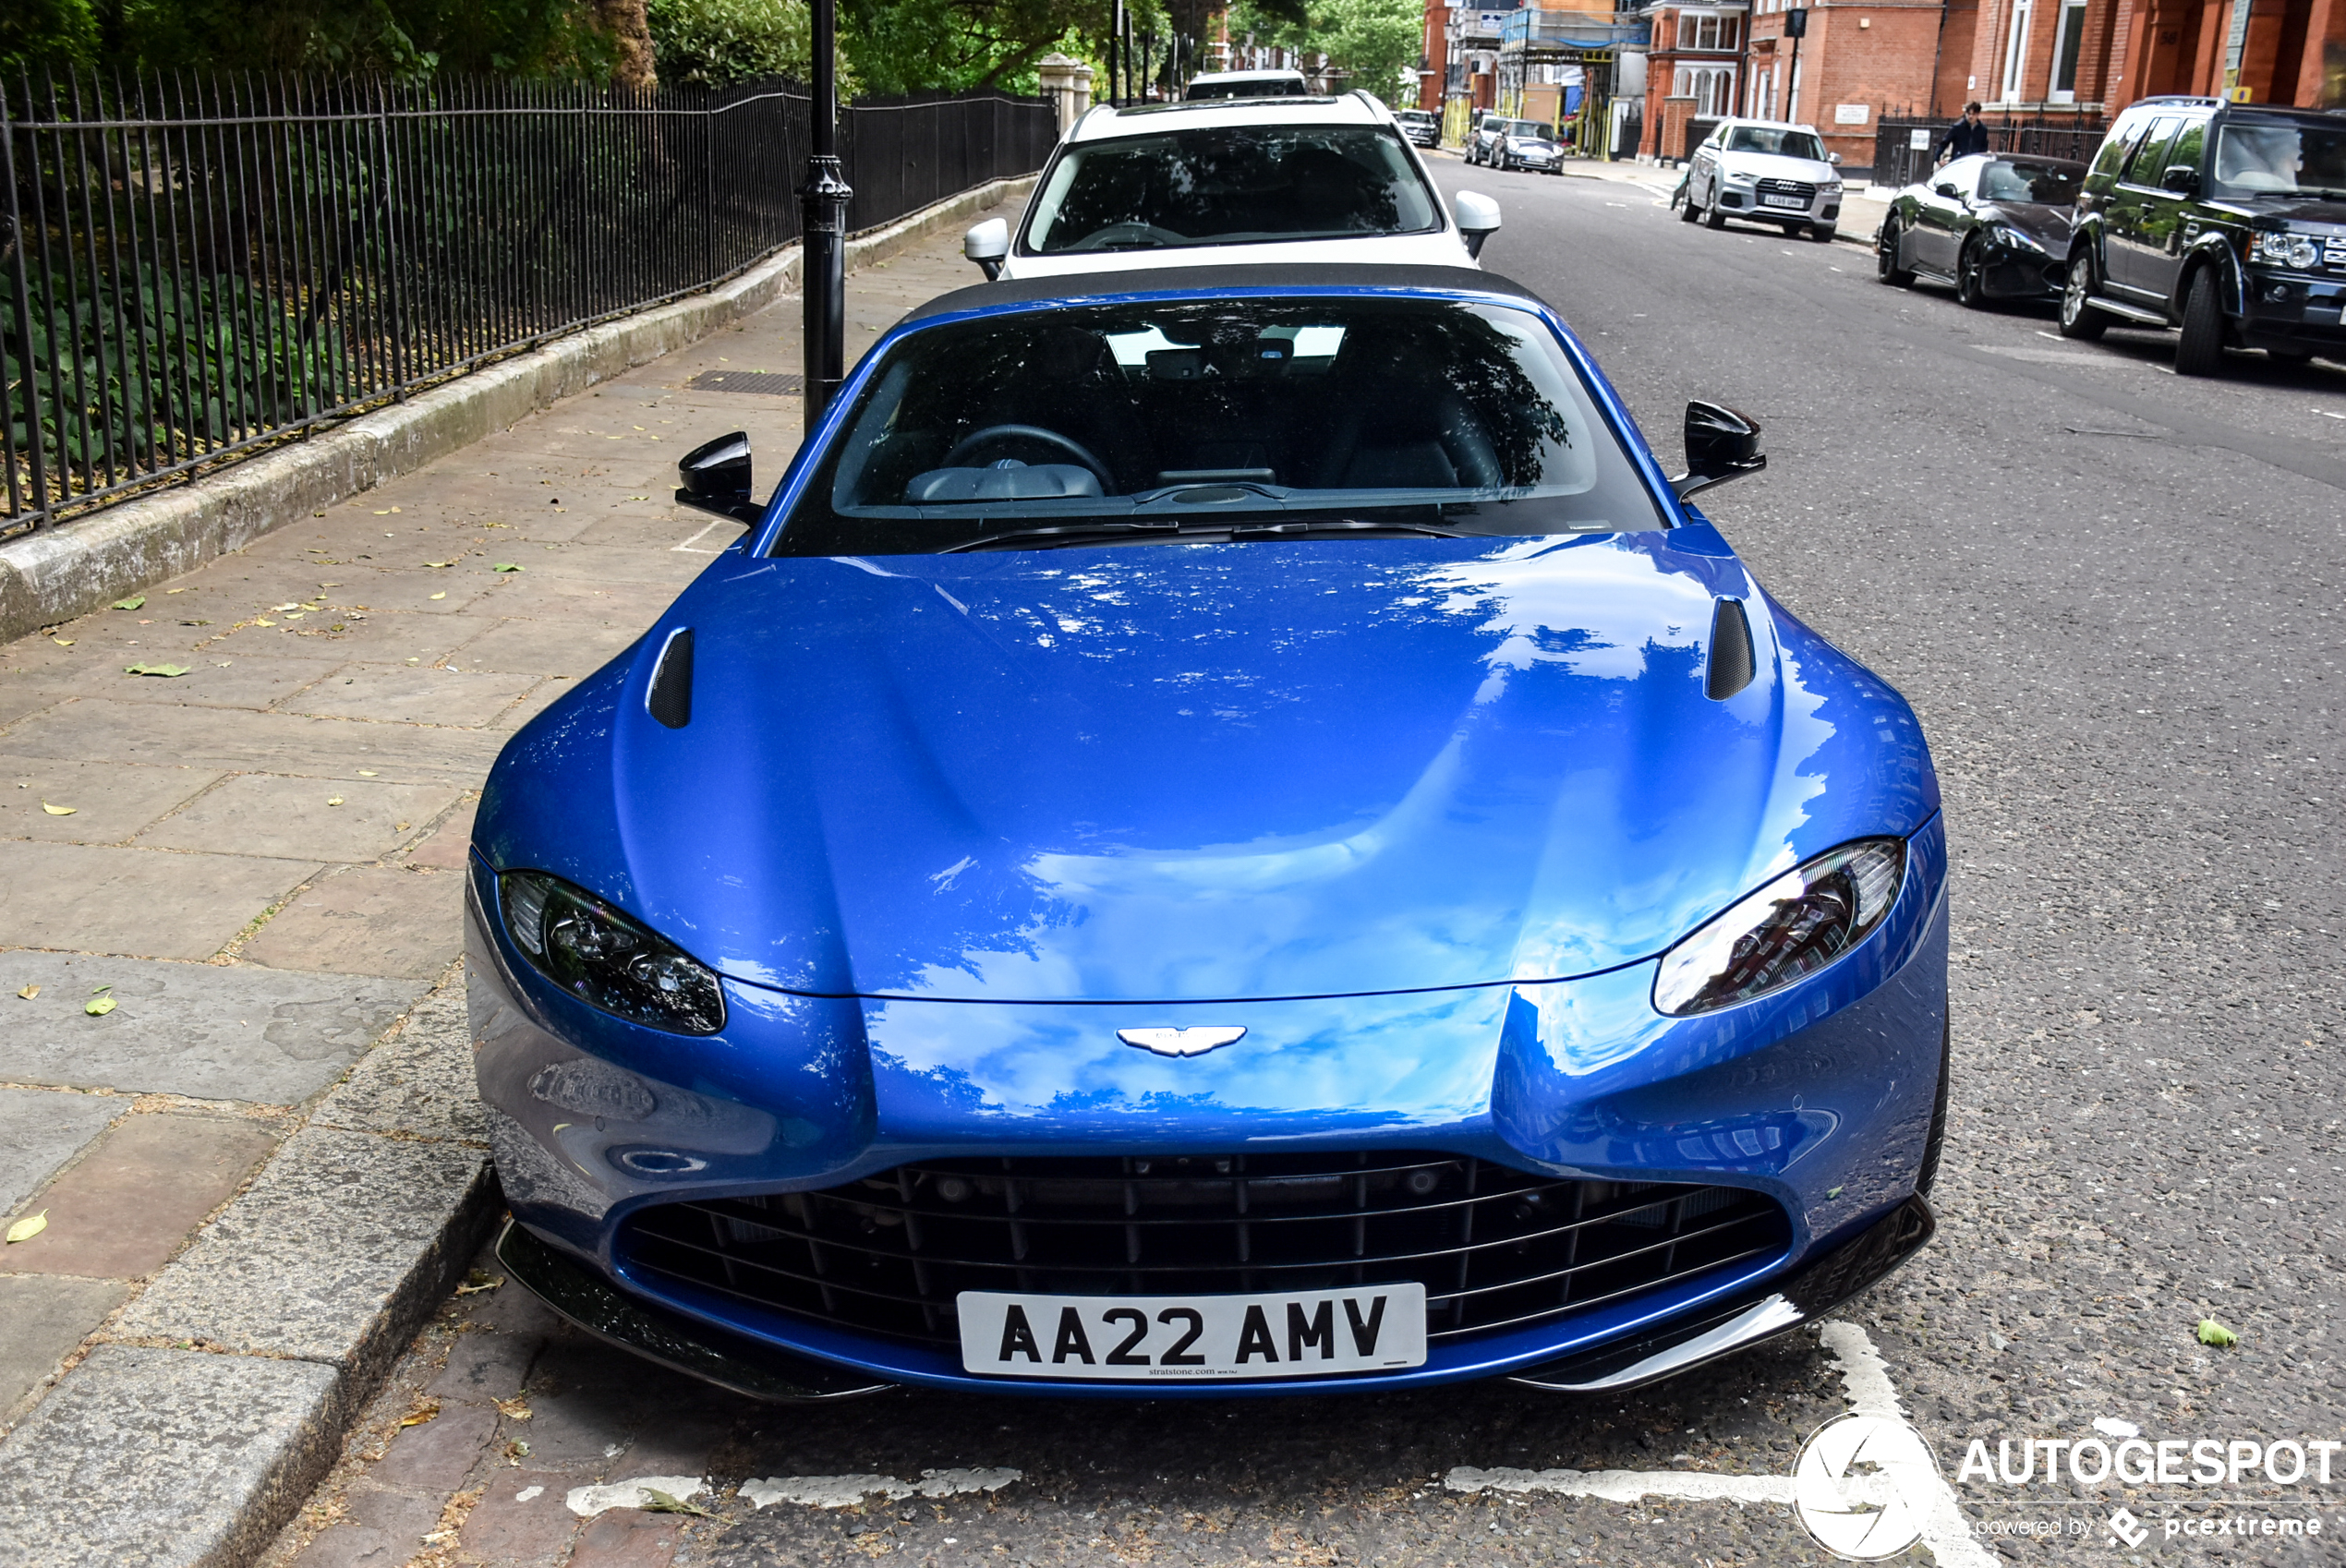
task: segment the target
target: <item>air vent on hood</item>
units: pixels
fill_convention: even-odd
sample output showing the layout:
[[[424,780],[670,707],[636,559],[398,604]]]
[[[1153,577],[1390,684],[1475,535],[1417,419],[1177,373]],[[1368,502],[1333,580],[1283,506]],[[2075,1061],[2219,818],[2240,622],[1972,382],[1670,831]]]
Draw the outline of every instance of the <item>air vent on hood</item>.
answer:
[[[1748,622],[1741,601],[1725,597],[1716,602],[1710,646],[1707,695],[1714,701],[1733,696],[1750,683],[1755,674],[1755,657]]]
[[[691,628],[680,628],[671,633],[661,648],[647,695],[647,711],[655,720],[671,729],[682,729],[691,720],[694,641]]]

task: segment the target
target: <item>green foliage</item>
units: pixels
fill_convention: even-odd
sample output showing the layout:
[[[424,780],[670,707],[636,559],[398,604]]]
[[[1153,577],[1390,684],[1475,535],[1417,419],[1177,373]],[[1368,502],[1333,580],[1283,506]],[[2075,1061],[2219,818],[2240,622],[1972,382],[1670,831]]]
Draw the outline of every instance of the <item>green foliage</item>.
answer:
[[[1414,104],[1417,88],[1415,67],[1422,48],[1423,7],[1414,0],[1301,0],[1307,14],[1300,23],[1288,9],[1288,0],[1240,0],[1231,7],[1229,24],[1233,36],[1252,32],[1261,41],[1328,55],[1331,66],[1347,74],[1341,84],[1346,90],[1361,89],[1394,105]]]
[[[663,83],[689,82],[720,85],[778,75],[805,80],[811,69],[811,22],[804,0],[648,0],[647,12],[659,78]]]
[[[67,295],[66,275],[33,269],[28,281],[34,308],[28,343],[10,332],[0,344],[0,366],[12,388],[28,376],[41,392],[38,440],[54,493],[79,492],[84,472],[103,485],[109,462],[121,470],[132,458],[214,448],[251,430],[289,423],[357,397],[360,388],[336,332],[327,324],[306,325],[288,303],[242,277],[179,274],[121,288],[110,278]],[[19,404],[7,411],[22,478],[29,478],[31,439]]]
[[[1104,41],[1110,26],[1111,0],[839,0],[843,50],[866,90],[884,95],[929,90],[963,90],[983,88],[1032,91],[1034,63],[1055,49],[1096,57],[1101,51],[1070,47],[1081,37]]]
[[[93,64],[98,57],[101,30],[89,0],[7,0],[0,6],[0,70],[12,75],[21,69]]]

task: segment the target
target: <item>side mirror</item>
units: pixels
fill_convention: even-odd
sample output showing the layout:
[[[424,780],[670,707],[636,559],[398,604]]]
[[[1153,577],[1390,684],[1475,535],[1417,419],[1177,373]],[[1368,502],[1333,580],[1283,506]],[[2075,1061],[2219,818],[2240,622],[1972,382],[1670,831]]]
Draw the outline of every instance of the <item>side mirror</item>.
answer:
[[[1838,167],[1843,162],[1843,157],[1839,152],[1828,152],[1828,163]]]
[[[965,258],[982,269],[988,282],[998,281],[1010,247],[1010,229],[1006,220],[997,218],[972,226],[964,235],[963,250]]]
[[[705,443],[685,455],[679,463],[680,488],[674,493],[674,501],[749,525],[758,521],[765,508],[752,499],[752,459],[747,433],[737,431]]]
[[[1956,187],[1951,182],[1940,182],[1932,188],[1937,196],[1952,199],[1959,199],[1959,193]]]
[[[2199,187],[2199,176],[2195,167],[2188,164],[2176,164],[2165,167],[2159,185],[2162,190],[2188,198],[2195,197]]]
[[[1495,200],[1478,193],[1460,191],[1454,197],[1454,210],[1457,224],[1471,259],[1478,259],[1486,239],[1502,226],[1501,211]]]
[[[1698,400],[1688,402],[1685,417],[1685,438],[1688,472],[1671,481],[1681,500],[1713,486],[1765,470],[1767,458],[1759,451],[1760,428],[1753,420],[1723,405]]]

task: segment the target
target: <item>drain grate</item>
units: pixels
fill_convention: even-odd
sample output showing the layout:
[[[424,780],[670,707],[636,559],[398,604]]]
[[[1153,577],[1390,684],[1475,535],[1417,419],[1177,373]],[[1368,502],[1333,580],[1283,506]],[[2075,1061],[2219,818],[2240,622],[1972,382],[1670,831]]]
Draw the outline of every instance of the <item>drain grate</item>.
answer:
[[[688,390],[796,397],[804,392],[804,377],[798,374],[725,370],[708,370],[696,375],[687,384]]]

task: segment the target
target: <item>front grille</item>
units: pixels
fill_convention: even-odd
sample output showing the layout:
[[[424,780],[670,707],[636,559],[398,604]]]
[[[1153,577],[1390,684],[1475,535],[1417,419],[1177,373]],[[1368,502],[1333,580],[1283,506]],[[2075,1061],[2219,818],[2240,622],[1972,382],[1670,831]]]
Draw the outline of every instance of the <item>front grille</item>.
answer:
[[[1418,1281],[1428,1289],[1430,1338],[1438,1341],[1532,1324],[1660,1289],[1709,1270],[1778,1257],[1790,1242],[1783,1210],[1760,1193],[1726,1187],[1551,1179],[1466,1156],[1418,1152],[1135,1157],[975,1159],[909,1165],[831,1189],[655,1205],[629,1216],[618,1240],[622,1266],[647,1289],[670,1280],[850,1330],[950,1349],[958,1345],[953,1301],[960,1291],[1166,1296],[1264,1293]]]
[[[1777,178],[1765,178],[1756,182],[1756,188],[1762,197],[1772,195],[1797,197],[1805,206],[1813,199],[1817,191],[1816,186],[1810,183]]]

